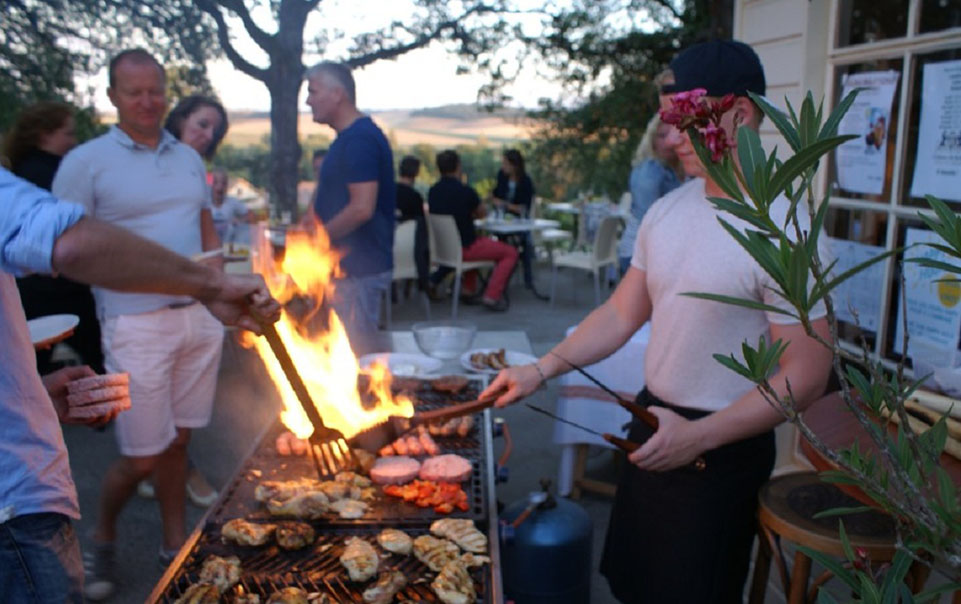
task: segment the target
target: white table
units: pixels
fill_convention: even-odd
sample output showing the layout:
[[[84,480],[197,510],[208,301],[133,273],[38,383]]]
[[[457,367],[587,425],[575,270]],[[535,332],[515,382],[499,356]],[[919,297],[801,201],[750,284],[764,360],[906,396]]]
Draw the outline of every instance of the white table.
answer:
[[[633,419],[630,413],[615,403],[613,398],[577,372],[572,371],[559,378],[560,392],[557,405],[557,415],[600,432],[626,436],[622,426]],[[632,400],[644,386],[644,358],[650,334],[650,324],[646,323],[623,347],[605,359],[583,369],[628,400]],[[555,422],[553,441],[562,446],[558,475],[558,493],[565,496],[570,494],[573,484],[573,474],[576,446],[585,444],[614,448],[600,437],[560,422]],[[575,328],[570,327],[568,334]]]
[[[475,221],[475,226],[488,232],[500,235],[513,235],[556,228],[560,227],[560,222],[555,220],[538,218],[534,219],[516,219],[512,220],[496,219],[487,219]]]
[[[545,208],[550,211],[554,212],[572,214],[579,214],[581,210],[581,205],[570,202],[552,202],[545,204]]]

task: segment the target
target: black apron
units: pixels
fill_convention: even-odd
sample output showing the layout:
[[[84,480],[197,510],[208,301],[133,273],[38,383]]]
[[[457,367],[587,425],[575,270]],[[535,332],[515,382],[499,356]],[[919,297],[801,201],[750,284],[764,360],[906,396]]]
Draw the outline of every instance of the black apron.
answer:
[[[635,604],[690,604],[741,603],[756,526],[757,494],[770,475],[775,459],[775,443],[773,430],[703,453],[707,468],[700,472],[687,467],[665,472],[642,471],[628,462],[621,474],[607,532],[600,570],[608,580],[612,592],[620,602]],[[688,419],[705,417],[708,412],[673,406],[658,399],[644,389],[637,397],[638,404],[663,406]],[[635,442],[645,442],[653,432],[649,427],[634,419],[628,438]]]

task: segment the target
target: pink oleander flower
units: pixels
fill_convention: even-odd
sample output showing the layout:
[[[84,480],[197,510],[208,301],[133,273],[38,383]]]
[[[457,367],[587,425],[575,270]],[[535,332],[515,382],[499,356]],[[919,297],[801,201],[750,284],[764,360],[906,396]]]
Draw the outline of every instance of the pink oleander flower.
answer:
[[[680,113],[689,115],[696,114],[699,107],[703,104],[707,91],[701,88],[691,90],[677,93],[672,98],[672,103],[674,110]]]
[[[725,130],[711,123],[701,130],[704,140],[704,144],[711,152],[712,161],[717,162],[721,160],[725,152],[731,148]]]

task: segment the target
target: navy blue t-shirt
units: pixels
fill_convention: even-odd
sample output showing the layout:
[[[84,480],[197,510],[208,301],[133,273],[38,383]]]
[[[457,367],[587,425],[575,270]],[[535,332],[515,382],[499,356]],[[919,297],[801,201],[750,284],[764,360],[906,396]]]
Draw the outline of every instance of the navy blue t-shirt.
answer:
[[[340,239],[332,241],[333,246],[345,254],[341,261],[341,267],[347,276],[360,277],[390,271],[393,267],[392,253],[395,216],[396,193],[392,152],[384,134],[368,116],[362,116],[339,134],[329,149],[321,168],[314,210],[321,222],[327,222],[341,211],[349,202],[348,184],[376,181],[378,185],[375,211],[371,219]]]

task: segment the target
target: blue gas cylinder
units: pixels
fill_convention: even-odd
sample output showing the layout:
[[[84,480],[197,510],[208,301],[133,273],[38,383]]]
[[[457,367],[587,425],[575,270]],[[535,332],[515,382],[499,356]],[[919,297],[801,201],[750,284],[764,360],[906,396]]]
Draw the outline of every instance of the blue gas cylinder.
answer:
[[[587,604],[590,600],[592,565],[592,540],[593,526],[590,516],[582,507],[568,500],[554,498],[549,491],[549,481],[542,481],[543,491],[529,493],[528,497],[507,506],[501,515],[501,550],[503,586],[506,600],[512,600],[517,604]]]

